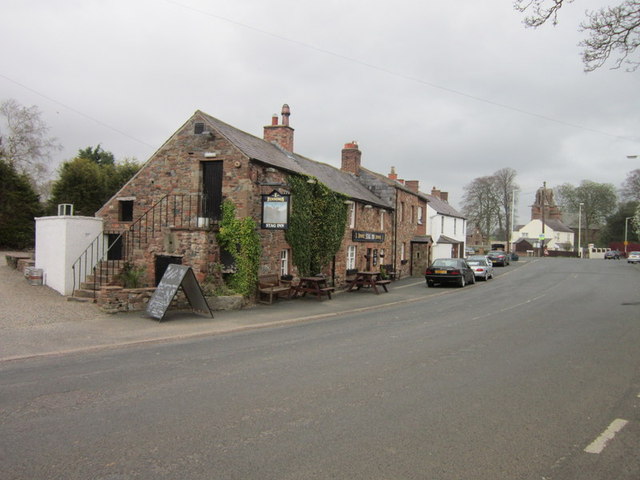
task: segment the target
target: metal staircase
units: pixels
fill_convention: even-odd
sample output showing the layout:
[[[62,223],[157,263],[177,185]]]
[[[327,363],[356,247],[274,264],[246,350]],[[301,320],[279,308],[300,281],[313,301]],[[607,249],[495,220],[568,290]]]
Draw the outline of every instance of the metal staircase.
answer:
[[[151,242],[170,229],[208,229],[212,220],[204,215],[205,196],[201,194],[167,194],[130,225],[128,229],[120,233],[101,232],[73,264],[73,297],[95,299],[97,294],[104,285],[118,285],[118,277],[126,263],[131,263],[145,251]]]

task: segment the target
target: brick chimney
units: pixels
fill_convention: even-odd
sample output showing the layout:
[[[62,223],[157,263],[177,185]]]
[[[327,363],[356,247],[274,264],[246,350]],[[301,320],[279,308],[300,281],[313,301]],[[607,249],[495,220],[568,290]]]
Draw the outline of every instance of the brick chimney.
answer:
[[[264,140],[278,145],[283,149],[289,152],[293,152],[293,141],[294,129],[289,126],[290,107],[286,104],[284,104],[281,111],[282,119],[282,124],[278,125],[278,118],[277,114],[272,115],[272,124],[264,127]]]
[[[358,143],[355,141],[345,144],[342,151],[341,164],[341,170],[359,176],[361,163],[361,152],[358,147]]]
[[[392,165],[390,173],[388,174],[388,178],[393,180],[397,180],[398,178],[395,167],[393,166]]]
[[[405,183],[406,187],[410,190],[415,193],[418,193],[419,189],[419,181],[417,180],[407,180]]]
[[[448,203],[448,192],[440,192],[440,196],[441,200],[442,200]]]
[[[433,196],[440,199],[441,197],[441,191],[439,190],[434,186],[432,189],[431,194]]]

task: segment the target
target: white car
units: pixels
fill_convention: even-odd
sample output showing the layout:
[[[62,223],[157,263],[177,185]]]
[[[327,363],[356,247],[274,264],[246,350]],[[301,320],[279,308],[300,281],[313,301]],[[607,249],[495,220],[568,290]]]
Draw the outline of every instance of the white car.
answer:
[[[633,251],[628,253],[627,260],[628,263],[640,263],[640,251]]]
[[[486,256],[477,255],[479,256],[472,256],[467,259],[467,262],[473,271],[476,278],[485,280],[486,281],[494,277],[494,271],[492,263],[490,259]]]

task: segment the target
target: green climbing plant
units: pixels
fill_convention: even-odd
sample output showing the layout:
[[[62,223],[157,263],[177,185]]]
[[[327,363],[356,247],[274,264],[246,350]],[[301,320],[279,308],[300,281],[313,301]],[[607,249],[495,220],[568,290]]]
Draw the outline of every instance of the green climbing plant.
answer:
[[[285,233],[285,237],[292,249],[292,260],[301,275],[306,276],[320,273],[323,267],[327,266],[340,247],[343,239],[346,226],[347,212],[347,207],[344,202],[348,198],[332,190],[315,179],[314,183],[309,183],[309,178],[292,174],[288,179],[292,200],[292,206],[290,214],[288,228]]]
[[[217,238],[221,247],[232,255],[237,271],[229,276],[228,283],[230,288],[246,297],[253,295],[256,289],[261,251],[260,241],[255,222],[251,217],[236,218],[235,205],[229,200],[224,200],[222,207],[222,217],[219,225],[220,227]]]

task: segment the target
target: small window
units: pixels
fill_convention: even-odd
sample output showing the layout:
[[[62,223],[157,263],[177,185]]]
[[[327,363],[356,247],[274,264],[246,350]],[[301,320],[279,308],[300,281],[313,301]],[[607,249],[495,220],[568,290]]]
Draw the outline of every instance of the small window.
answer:
[[[199,123],[195,123],[194,128],[194,134],[202,134],[204,131],[204,123],[203,123],[197,122]]]
[[[347,249],[347,261],[346,268],[347,270],[351,270],[356,268],[356,246],[354,245],[349,245]]]
[[[133,200],[122,200],[118,203],[120,203],[119,210],[120,216],[119,220],[125,222],[133,221],[133,208],[134,204]]]
[[[354,202],[352,205],[351,203],[350,220],[350,228],[355,228],[355,223],[356,209],[356,205]]]
[[[288,275],[289,273],[289,263],[288,258],[289,260],[289,253],[287,249],[281,251],[280,256],[280,274],[283,275]]]
[[[417,223],[418,225],[422,225],[423,223],[423,208],[420,206],[419,205],[417,212]]]

